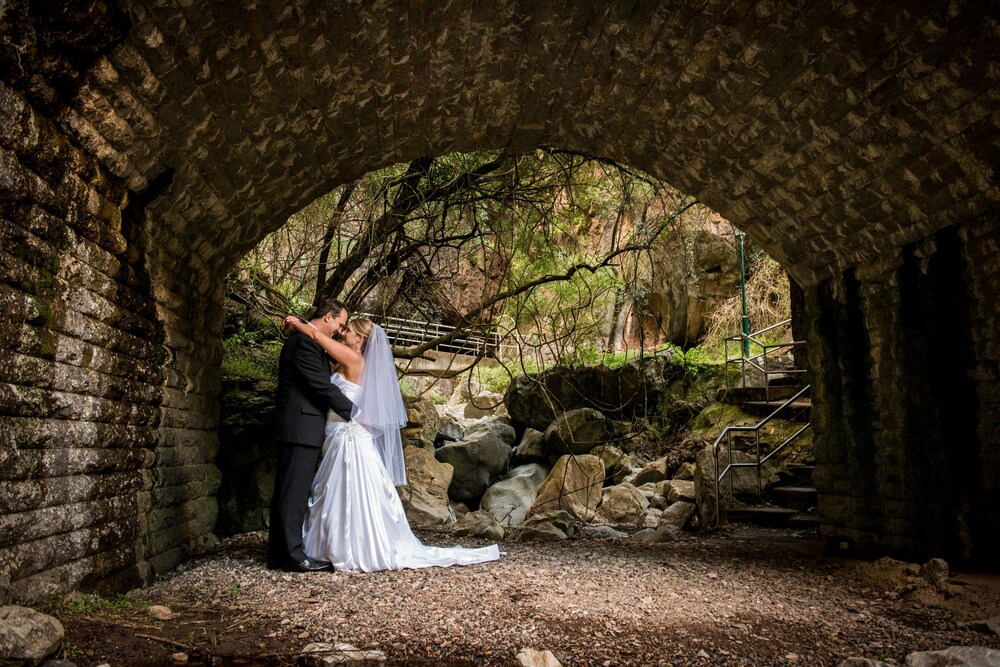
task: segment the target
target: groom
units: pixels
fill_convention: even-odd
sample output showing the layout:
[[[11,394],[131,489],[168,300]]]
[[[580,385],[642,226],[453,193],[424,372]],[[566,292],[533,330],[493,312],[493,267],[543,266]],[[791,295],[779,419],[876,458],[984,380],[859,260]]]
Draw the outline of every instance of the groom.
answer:
[[[331,381],[329,359],[320,346],[309,336],[294,331],[287,339],[280,354],[275,410],[275,436],[278,443],[278,461],[270,514],[268,549],[268,564],[270,568],[298,572],[330,570],[330,563],[308,558],[302,548],[303,524],[317,460],[324,439],[327,410],[331,409],[346,420],[350,420],[353,404]],[[348,318],[348,310],[341,302],[331,299],[321,303],[309,325],[332,337],[342,332]]]

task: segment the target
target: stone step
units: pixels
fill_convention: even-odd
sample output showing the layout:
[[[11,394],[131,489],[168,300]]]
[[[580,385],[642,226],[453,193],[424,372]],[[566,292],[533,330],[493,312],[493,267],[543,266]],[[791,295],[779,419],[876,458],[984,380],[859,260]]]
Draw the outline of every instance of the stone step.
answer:
[[[797,513],[789,518],[786,523],[786,527],[797,529],[818,528],[820,524],[819,518],[817,515],[801,513]]]
[[[769,506],[746,506],[729,509],[725,512],[726,520],[730,523],[742,523],[763,526],[796,529],[804,529],[819,527],[819,519],[816,515],[799,512],[793,509]]]
[[[800,374],[783,374],[781,375],[772,375],[768,382],[772,390],[778,387],[786,388],[791,387],[796,390],[805,384],[803,380],[804,375]]]
[[[769,492],[774,503],[783,507],[800,511],[812,507],[816,507],[818,503],[818,494],[816,488],[809,486],[777,486],[771,488]]]
[[[811,402],[807,399],[798,399],[788,406],[777,416],[783,419],[804,423],[810,421],[811,411]],[[764,417],[769,415],[782,406],[785,400],[773,400],[767,401],[761,400],[759,401],[746,401],[741,406],[744,412],[755,416]]]
[[[781,486],[790,486],[813,487],[813,473],[815,469],[815,465],[805,464],[794,464],[787,467],[781,477],[783,482]]]
[[[729,523],[750,523],[765,526],[785,526],[790,518],[798,514],[795,510],[780,507],[764,506],[746,506],[742,507],[731,508],[726,511],[726,518]]]

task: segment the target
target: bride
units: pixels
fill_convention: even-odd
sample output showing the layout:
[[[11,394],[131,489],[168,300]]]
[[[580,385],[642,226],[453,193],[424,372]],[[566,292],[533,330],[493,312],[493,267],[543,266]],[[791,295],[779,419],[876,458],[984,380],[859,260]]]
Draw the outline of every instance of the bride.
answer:
[[[348,322],[342,344],[294,317],[287,317],[285,323],[312,337],[337,364],[331,379],[356,406],[351,421],[327,423],[322,460],[314,479],[304,529],[303,549],[310,558],[329,561],[335,569],[345,571],[372,571],[473,564],[499,559],[499,550],[496,545],[476,549],[427,547],[413,534],[394,486],[407,484],[399,429],[408,422],[399,389],[391,348],[384,330],[366,318],[356,318]]]

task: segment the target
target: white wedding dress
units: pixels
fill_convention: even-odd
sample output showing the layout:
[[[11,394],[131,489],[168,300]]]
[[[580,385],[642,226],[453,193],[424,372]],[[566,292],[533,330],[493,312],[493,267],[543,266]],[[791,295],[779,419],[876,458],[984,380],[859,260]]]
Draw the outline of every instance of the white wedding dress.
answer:
[[[366,572],[439,566],[466,565],[497,560],[500,554],[496,545],[480,548],[442,548],[423,545],[413,533],[409,525],[401,502],[371,435],[364,426],[353,421],[327,423],[323,457],[314,480],[304,530],[304,550],[309,557],[331,562],[335,570]],[[331,379],[351,401],[356,401],[360,386],[335,373]]]

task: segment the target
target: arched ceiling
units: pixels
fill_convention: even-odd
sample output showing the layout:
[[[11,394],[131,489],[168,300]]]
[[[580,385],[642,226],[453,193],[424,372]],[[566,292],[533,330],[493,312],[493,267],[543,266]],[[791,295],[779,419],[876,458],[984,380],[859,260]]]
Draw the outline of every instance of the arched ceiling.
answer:
[[[1000,40],[996,5],[975,2],[839,3],[737,2],[718,0],[696,3],[632,2],[557,3],[532,0],[493,2],[382,0],[372,2],[124,0],[118,8],[130,23],[123,40],[92,63],[58,121],[136,191],[173,179],[149,206],[159,228],[208,265],[227,267],[299,208],[334,186],[374,168],[428,154],[482,148],[556,146],[617,159],[654,174],[706,203],[743,228],[806,284],[997,207],[1000,109],[996,47]]]

